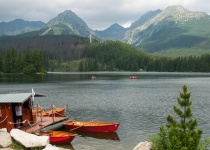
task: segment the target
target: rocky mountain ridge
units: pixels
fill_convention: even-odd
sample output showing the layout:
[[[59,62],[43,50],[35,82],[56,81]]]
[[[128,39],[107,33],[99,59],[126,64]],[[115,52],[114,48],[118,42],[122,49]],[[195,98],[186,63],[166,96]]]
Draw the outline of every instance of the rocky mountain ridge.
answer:
[[[128,38],[125,38],[125,42],[126,41],[131,44],[136,42],[136,40],[134,38],[136,33],[142,32],[143,31],[152,26],[156,26],[160,24],[163,26],[171,22],[184,24],[185,23],[191,21],[199,21],[204,18],[209,17],[206,13],[200,12],[192,12],[185,9],[184,7],[180,6],[169,6],[169,7],[162,11],[163,12],[158,13],[152,18],[141,25],[132,30],[129,30],[127,34],[126,32]]]
[[[58,14],[58,16],[52,19],[46,24],[37,31],[32,34],[35,35],[40,36],[49,35],[74,35],[84,37],[88,37],[92,34],[92,37],[98,40],[111,40],[122,41],[130,44],[135,46],[148,52],[157,52],[172,48],[192,48],[201,45],[205,48],[205,45],[209,45],[208,42],[210,38],[210,30],[209,26],[210,20],[210,16],[203,12],[196,12],[190,11],[181,6],[169,6],[164,10],[160,10],[150,11],[141,16],[136,22],[132,23],[129,28],[125,28],[116,23],[112,25],[108,28],[102,31],[95,31],[89,28],[87,24],[71,10],[67,10],[62,13]]]
[[[123,41],[145,50],[145,51],[150,52],[154,52],[172,48],[191,48],[210,38],[210,30],[208,26],[210,22],[210,17],[208,14],[201,12],[193,12],[187,10],[181,6],[171,6],[158,13],[141,25],[133,29],[126,31]]]
[[[96,30],[95,32],[101,37],[105,40],[119,40],[117,41],[123,40],[125,32],[127,31],[127,29],[123,27],[116,23],[112,25],[108,28],[102,31],[100,31]]]
[[[68,34],[83,36],[85,36],[89,35],[89,32],[93,34],[94,34],[92,30],[88,27],[86,23],[73,12],[71,10],[67,10],[62,13],[58,14],[58,16],[50,20],[42,30],[44,30],[44,32],[40,34],[42,35],[46,35],[51,34],[55,35]]]

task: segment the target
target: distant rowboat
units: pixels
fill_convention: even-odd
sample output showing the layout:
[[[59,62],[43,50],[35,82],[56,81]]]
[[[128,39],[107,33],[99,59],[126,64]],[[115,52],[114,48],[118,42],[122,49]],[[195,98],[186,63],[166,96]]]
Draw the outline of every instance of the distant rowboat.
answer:
[[[77,134],[69,133],[71,132],[59,131],[54,131],[48,130],[50,131],[46,131],[38,133],[35,135],[42,136],[49,136],[50,142],[50,143],[55,144],[66,144],[72,142],[72,141],[75,137]]]
[[[93,80],[96,80],[96,76],[91,76],[92,81]]]
[[[113,132],[117,130],[120,124],[119,122],[102,122],[88,121],[90,122],[86,121],[81,121],[72,120],[68,121],[64,123],[64,127],[69,130],[79,131],[92,132]]]
[[[133,79],[133,80],[137,79],[137,76],[130,76],[129,79]]]

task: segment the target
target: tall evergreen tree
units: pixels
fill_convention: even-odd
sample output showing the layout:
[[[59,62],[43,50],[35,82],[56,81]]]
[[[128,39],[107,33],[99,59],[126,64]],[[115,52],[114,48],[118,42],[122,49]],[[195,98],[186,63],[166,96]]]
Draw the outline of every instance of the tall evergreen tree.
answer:
[[[177,133],[177,136],[180,141],[182,147],[185,147],[185,149],[192,150],[196,150],[198,146],[202,134],[202,130],[195,130],[195,129],[197,125],[197,121],[196,119],[192,119],[193,114],[191,110],[191,107],[192,101],[190,101],[190,99],[191,93],[188,93],[187,90],[187,86],[185,85],[181,88],[183,88],[183,92],[184,93],[180,92],[180,97],[177,98],[177,101],[180,107],[181,108],[174,106],[174,112],[179,116],[180,120],[180,122],[177,122],[170,114],[167,118],[168,123],[167,126],[169,130],[174,127],[179,129]]]
[[[177,101],[180,107],[174,106],[174,110],[175,114],[177,114],[180,119],[181,120],[177,121],[170,115],[168,115],[167,119],[167,123],[166,127],[162,125],[160,129],[160,131],[158,135],[154,135],[151,140],[152,140],[153,145],[152,146],[152,150],[202,150],[200,149],[206,150],[206,147],[200,147],[200,143],[202,132],[202,130],[197,130],[195,129],[197,125],[197,120],[192,118],[193,114],[191,110],[191,106],[192,102],[190,99],[191,93],[187,92],[187,87],[185,84],[182,88],[184,92],[180,92],[180,97],[177,98]]]

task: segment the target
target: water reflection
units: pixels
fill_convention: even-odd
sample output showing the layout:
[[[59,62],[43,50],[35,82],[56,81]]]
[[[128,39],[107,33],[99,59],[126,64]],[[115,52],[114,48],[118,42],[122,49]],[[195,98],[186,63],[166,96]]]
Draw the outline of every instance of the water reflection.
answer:
[[[68,144],[56,144],[55,143],[56,147],[60,147],[65,149],[74,150],[75,150],[72,144],[70,143]]]
[[[201,77],[201,76],[205,77],[209,77],[210,75],[209,73],[185,73],[179,72],[181,73],[167,72],[48,72],[48,74],[35,74],[31,75],[19,74],[0,74],[0,83],[40,83],[53,82],[70,81],[89,80],[90,80],[92,76],[93,76],[97,77],[97,81],[99,79],[105,80],[109,79],[110,80],[116,80],[124,78],[125,79],[129,79],[130,76],[135,76],[139,79],[154,78],[163,78],[169,77],[167,78],[176,77],[174,78],[183,77]]]
[[[0,83],[40,83],[45,82],[46,78],[46,75],[38,74],[29,75],[21,74],[0,74]]]
[[[94,132],[86,132],[85,132],[78,131],[74,133],[78,133],[76,134],[81,135],[83,137],[91,137],[99,139],[105,139],[109,140],[120,141],[120,139],[117,133],[118,132],[106,132],[102,133]]]

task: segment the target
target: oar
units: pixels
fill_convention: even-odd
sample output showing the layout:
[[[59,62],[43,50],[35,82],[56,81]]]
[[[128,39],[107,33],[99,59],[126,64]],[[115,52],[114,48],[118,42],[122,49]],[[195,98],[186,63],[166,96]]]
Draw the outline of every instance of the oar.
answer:
[[[92,122],[99,119],[100,118],[96,118],[92,120],[90,121]]]
[[[69,129],[70,132],[79,128],[83,126],[84,125],[77,127],[70,130]]]

